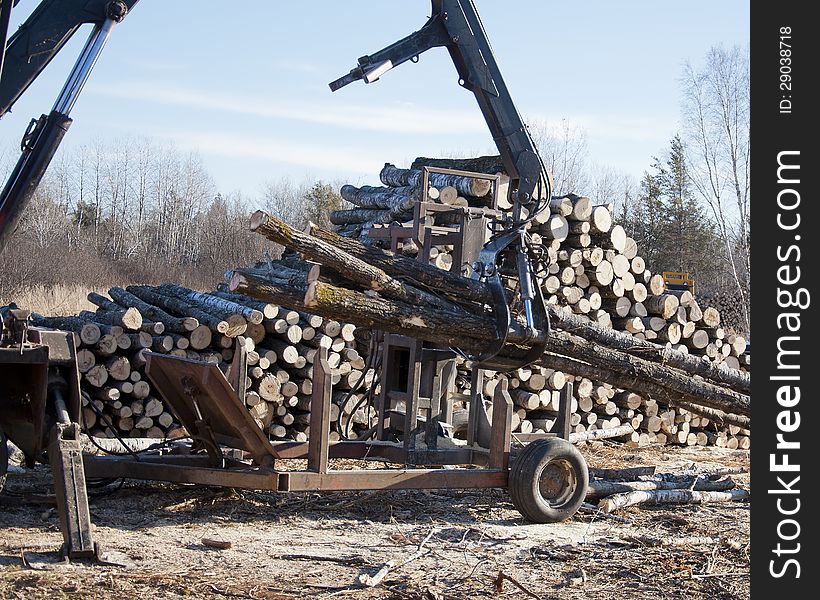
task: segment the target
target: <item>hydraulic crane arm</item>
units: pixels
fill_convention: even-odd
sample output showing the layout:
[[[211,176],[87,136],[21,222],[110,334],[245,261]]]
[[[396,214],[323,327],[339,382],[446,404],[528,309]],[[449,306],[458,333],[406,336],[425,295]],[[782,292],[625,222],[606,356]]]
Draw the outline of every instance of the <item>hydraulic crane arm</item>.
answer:
[[[109,17],[119,21],[139,0],[121,0],[114,2],[110,0],[42,0],[28,18],[8,40],[5,50],[5,57],[0,74],[0,118],[8,112],[19,98],[72,36],[83,24],[92,23],[101,26]],[[0,11],[11,11],[12,0],[0,0]],[[6,31],[1,32],[4,40]]]
[[[459,76],[459,84],[474,94],[500,153],[506,171],[510,178],[511,200],[528,207],[536,196],[550,198],[550,179],[533,142],[513,102],[494,57],[487,36],[472,0],[432,0],[432,16],[420,30],[373,54],[359,58],[357,67],[348,74],[329,84],[333,92],[357,79],[372,83],[388,70],[409,60],[416,61],[421,53],[433,47],[445,46],[449,52]],[[521,216],[513,215],[516,220]]]
[[[94,27],[50,113],[32,120],[21,141],[21,155],[0,194],[0,252],[15,229],[23,211],[33,195],[72,121],[69,115],[114,26],[121,21],[137,0],[43,0],[10,40],[6,49],[0,88],[0,117],[4,114],[31,83],[76,30],[85,22],[94,23]],[[3,20],[8,14],[11,0],[0,0]]]
[[[548,208],[551,191],[551,179],[532,139],[513,102],[494,57],[487,36],[472,0],[432,0],[432,13],[426,24],[418,31],[373,54],[358,59],[358,65],[348,74],[328,84],[333,91],[359,79],[371,84],[392,68],[409,60],[416,61],[421,53],[433,47],[446,47],[459,75],[459,84],[474,94],[501,156],[504,167],[510,178],[509,192],[512,203],[512,221],[486,244],[475,266],[475,275],[490,284],[495,300],[493,308],[496,316],[497,342],[475,358],[481,365],[498,370],[508,370],[533,361],[543,353],[550,328],[543,299],[533,271],[526,240],[526,223],[539,212]],[[532,348],[524,356],[506,357],[500,352],[505,345],[511,319],[510,310],[498,266],[500,258],[517,273],[520,298]]]

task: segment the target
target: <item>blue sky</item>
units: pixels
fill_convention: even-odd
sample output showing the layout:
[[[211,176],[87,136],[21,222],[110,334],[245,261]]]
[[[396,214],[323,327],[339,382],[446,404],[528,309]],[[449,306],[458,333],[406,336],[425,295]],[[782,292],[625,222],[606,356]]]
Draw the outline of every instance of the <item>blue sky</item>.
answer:
[[[405,63],[370,86],[358,81],[332,94],[326,84],[351,70],[359,56],[374,52],[422,26],[430,12],[429,0],[288,2],[275,0],[141,0],[112,36],[72,114],[74,122],[63,145],[68,149],[99,139],[104,141],[141,136],[199,154],[220,191],[258,195],[264,182],[286,176],[297,181],[307,178],[375,184],[384,161],[406,167],[416,156],[495,153],[494,145],[472,94],[460,88],[447,52],[439,47],[422,54],[419,64]],[[749,3],[736,0],[694,0],[672,3],[643,0],[622,2],[596,1],[475,0],[509,90],[525,121],[568,122],[586,131],[591,161],[639,177],[678,129],[681,67],[688,60],[697,64],[711,46],[749,43]],[[0,123],[2,145],[16,145],[29,119],[49,110],[88,33],[83,28]],[[23,0],[15,10],[14,23],[19,23],[37,3]]]

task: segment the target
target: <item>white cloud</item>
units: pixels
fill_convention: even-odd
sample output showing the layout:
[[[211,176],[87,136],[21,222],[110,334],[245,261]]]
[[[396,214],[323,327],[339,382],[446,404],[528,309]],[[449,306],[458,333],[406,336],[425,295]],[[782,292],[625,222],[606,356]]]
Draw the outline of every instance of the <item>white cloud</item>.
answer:
[[[674,134],[677,123],[650,116],[638,116],[632,115],[599,113],[601,114],[579,113],[577,114],[557,116],[553,115],[546,116],[542,114],[528,114],[525,120],[533,122],[542,121],[548,124],[558,124],[564,120],[573,125],[580,127],[587,135],[588,139],[602,138],[619,139],[630,142],[653,143],[660,139],[663,146]]]
[[[247,158],[303,167],[316,168],[318,164],[324,170],[348,174],[371,174],[378,171],[384,163],[383,158],[356,147],[329,146],[325,144],[304,143],[286,139],[254,138],[243,135],[218,132],[210,132],[170,131],[165,130],[154,132],[154,136],[173,140],[176,146],[186,150],[195,151],[205,154],[235,158]]]
[[[351,105],[340,102],[290,104],[277,99],[223,94],[180,88],[130,84],[90,84],[88,88],[90,93],[129,100],[228,112],[272,119],[294,120],[350,129],[407,134],[458,134],[486,132],[486,125],[477,108],[474,112],[450,111],[418,106],[411,103],[397,103],[389,107]]]

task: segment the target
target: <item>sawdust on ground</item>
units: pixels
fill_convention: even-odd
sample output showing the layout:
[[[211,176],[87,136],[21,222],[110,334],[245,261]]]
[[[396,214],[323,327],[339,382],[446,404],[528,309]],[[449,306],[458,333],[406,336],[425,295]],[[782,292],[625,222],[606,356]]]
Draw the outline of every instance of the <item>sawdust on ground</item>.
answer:
[[[0,505],[0,598],[55,598],[222,598],[275,599],[282,598],[527,598],[644,599],[648,597],[710,599],[749,598],[749,502],[628,508],[612,515],[580,510],[573,518],[560,524],[538,525],[525,523],[504,490],[418,491],[277,494],[128,481],[117,491],[92,492],[91,511],[95,539],[115,565],[57,564],[55,551],[62,541],[54,508],[47,504],[5,502]],[[657,466],[657,472],[679,472],[688,467],[749,467],[749,452],[703,447],[627,449],[607,443],[581,448],[591,467]],[[48,493],[51,474],[47,469],[9,474],[5,495]],[[361,582],[386,569],[386,576],[374,587]],[[749,474],[732,475],[739,484],[750,490]],[[725,543],[698,543],[695,537],[719,538]],[[215,549],[207,540],[229,543],[229,549]],[[662,546],[648,540],[665,540]]]

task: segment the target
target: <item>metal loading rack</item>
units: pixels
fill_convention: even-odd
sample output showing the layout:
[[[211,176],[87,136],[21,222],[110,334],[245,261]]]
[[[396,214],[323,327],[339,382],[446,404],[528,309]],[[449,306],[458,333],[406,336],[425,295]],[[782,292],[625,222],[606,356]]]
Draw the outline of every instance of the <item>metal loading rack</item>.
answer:
[[[537,455],[540,468],[536,478],[517,468],[511,469],[511,444],[510,423],[512,403],[504,381],[498,387],[492,402],[493,411],[489,449],[475,444],[461,447],[433,448],[380,440],[329,442],[332,383],[326,349],[322,349],[314,365],[314,385],[311,400],[311,435],[308,442],[270,442],[248,413],[241,398],[242,387],[234,388],[217,366],[171,356],[149,353],[146,372],[181,420],[193,440],[189,446],[178,446],[173,453],[83,457],[86,477],[92,478],[127,478],[284,492],[407,489],[510,488],[515,505],[529,519],[544,522],[562,520],[575,512],[583,500],[588,480],[586,466],[576,448],[553,434],[518,453],[513,465],[531,461]],[[340,458],[391,463],[397,468],[331,469],[331,460]],[[307,459],[306,468],[297,470],[280,469],[277,460]],[[244,348],[239,341],[231,372],[244,361]],[[561,401],[566,413],[567,396]]]

